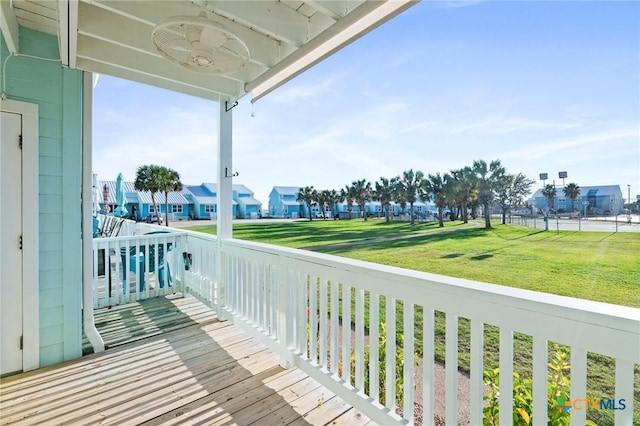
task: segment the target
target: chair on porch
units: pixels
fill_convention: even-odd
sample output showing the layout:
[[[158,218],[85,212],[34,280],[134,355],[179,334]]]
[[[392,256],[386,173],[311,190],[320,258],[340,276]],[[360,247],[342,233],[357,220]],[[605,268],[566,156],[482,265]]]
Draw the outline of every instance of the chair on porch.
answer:
[[[129,272],[136,273],[139,267],[140,272],[139,277],[139,292],[145,291],[145,284],[146,264],[145,259],[147,247],[149,251],[148,256],[149,268],[148,272],[155,272],[155,264],[156,248],[154,243],[147,246],[142,245],[130,247],[129,252],[129,271],[125,270],[127,252],[126,247],[121,247],[121,254],[123,277],[123,292],[125,295],[129,293]],[[168,287],[172,287],[172,280],[170,267],[168,263],[165,259],[165,244],[167,253],[173,249],[173,243],[159,243],[157,248],[158,262],[157,280],[160,288],[164,288],[165,280],[165,267],[166,269],[166,280]],[[165,234],[169,231],[153,231],[143,235],[161,234]]]

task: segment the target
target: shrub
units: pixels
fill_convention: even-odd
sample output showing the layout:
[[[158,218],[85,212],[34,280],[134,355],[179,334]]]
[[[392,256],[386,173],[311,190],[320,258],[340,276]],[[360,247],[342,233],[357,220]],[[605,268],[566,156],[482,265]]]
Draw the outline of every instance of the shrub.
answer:
[[[570,401],[570,380],[565,373],[570,370],[570,365],[567,359],[567,353],[559,350],[555,352],[549,364],[547,387],[548,419],[548,424],[552,426],[568,426],[570,419],[568,410],[558,409],[558,401]],[[514,393],[513,402],[514,409],[513,414],[513,426],[523,426],[531,424],[533,407],[532,387],[533,383],[532,379],[522,377],[514,371],[513,376],[513,389]],[[487,392],[484,398],[486,402],[483,411],[484,416],[483,421],[483,426],[494,426],[499,424],[499,368],[484,372],[484,382]],[[587,425],[596,426],[593,422],[587,419]]]

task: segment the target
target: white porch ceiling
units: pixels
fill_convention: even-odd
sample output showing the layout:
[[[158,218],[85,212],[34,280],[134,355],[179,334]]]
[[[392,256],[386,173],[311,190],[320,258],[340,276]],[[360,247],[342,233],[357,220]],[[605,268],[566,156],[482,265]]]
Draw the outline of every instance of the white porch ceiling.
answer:
[[[2,30],[10,50],[19,53],[18,25],[58,36],[60,41],[60,53],[63,65],[91,72],[104,74],[152,85],[200,97],[217,100],[221,95],[236,100],[251,91],[254,101],[414,4],[418,0],[267,0],[243,1],[170,0],[166,1],[146,0],[129,1],[117,0],[15,0],[11,2],[2,0]],[[167,18],[180,15],[197,16],[204,12],[208,19],[223,26],[243,41],[249,49],[250,60],[242,70],[226,75],[212,75],[193,73],[164,59],[153,47],[151,36],[154,26]]]

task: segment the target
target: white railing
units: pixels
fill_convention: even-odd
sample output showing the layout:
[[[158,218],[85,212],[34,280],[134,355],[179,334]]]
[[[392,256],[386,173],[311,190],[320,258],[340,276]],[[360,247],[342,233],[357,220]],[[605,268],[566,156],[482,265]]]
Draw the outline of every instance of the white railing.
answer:
[[[446,339],[445,420],[448,425],[457,425],[458,401],[457,395],[459,351],[470,351],[470,424],[482,424],[484,352],[484,329],[490,326],[499,328],[500,376],[510,378],[500,381],[499,410],[510,414],[500,417],[500,424],[512,425],[514,361],[514,333],[522,333],[532,337],[533,424],[547,424],[547,395],[548,343],[553,342],[568,346],[571,353],[571,400],[587,398],[587,351],[615,358],[615,394],[604,397],[626,400],[626,409],[614,412],[616,425],[630,425],[633,420],[634,364],[640,364],[640,310],[636,309],[452,278],[315,253],[235,240],[226,240],[221,243],[224,311],[245,328],[261,338],[281,353],[285,362],[299,367],[377,422],[413,423],[416,386],[421,386],[423,417],[428,425],[434,414],[434,369],[436,324],[443,316]],[[459,325],[462,320],[470,322],[470,349],[458,348]],[[571,411],[571,425],[585,425],[586,410]],[[414,359],[421,354],[424,381],[416,384]],[[403,339],[381,338],[381,324],[386,323],[386,336],[396,336],[396,324],[403,329]],[[405,360],[403,367],[395,367],[399,355]],[[386,364],[379,365],[383,350]],[[421,313],[422,321],[415,320],[417,311]],[[194,265],[199,255],[194,254]],[[209,257],[208,264],[216,257]]]
[[[94,238],[93,243],[93,293],[94,309],[108,307],[154,297],[183,291],[185,272],[185,263],[183,253],[186,247],[186,233],[161,231],[161,233],[105,238]]]
[[[103,307],[184,290],[196,296],[225,318],[229,318],[279,353],[284,365],[297,366],[378,423],[413,423],[416,403],[421,405],[424,424],[430,424],[435,412],[435,378],[436,340],[445,341],[445,391],[445,420],[448,425],[456,425],[458,420],[458,362],[460,353],[467,353],[470,360],[470,424],[483,424],[483,371],[488,368],[484,355],[485,331],[490,328],[499,330],[499,357],[500,379],[499,408],[511,414],[500,417],[500,425],[511,425],[513,408],[513,370],[521,362],[514,349],[514,332],[530,336],[533,389],[533,425],[547,424],[547,375],[550,342],[566,345],[571,353],[571,400],[587,399],[587,351],[615,358],[615,394],[602,397],[626,401],[626,410],[615,411],[615,423],[620,426],[633,424],[634,388],[634,365],[640,364],[640,310],[636,309],[452,278],[316,253],[236,240],[218,241],[215,236],[191,232],[94,239],[94,270],[98,271],[98,259],[102,255],[111,266],[103,276],[94,275],[94,306]],[[463,323],[469,327],[470,348],[458,347],[459,326]],[[586,410],[571,411],[571,425],[585,425]],[[416,381],[416,365],[421,365],[423,381]],[[154,255],[159,248],[167,255],[162,259]],[[416,402],[415,390],[421,390],[422,398]],[[399,356],[405,361],[398,366]]]
[[[188,236],[188,243],[185,249],[184,257],[185,263],[185,283],[187,291],[211,308],[219,312],[222,305],[220,301],[219,283],[221,278],[218,274],[218,252],[217,239],[215,236],[194,232],[190,232]]]

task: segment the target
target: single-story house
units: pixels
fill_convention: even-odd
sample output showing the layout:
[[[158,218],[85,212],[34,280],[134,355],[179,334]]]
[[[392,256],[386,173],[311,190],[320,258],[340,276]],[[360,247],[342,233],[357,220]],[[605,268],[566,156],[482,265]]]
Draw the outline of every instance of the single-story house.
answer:
[[[137,191],[134,186],[133,182],[123,181],[123,185],[125,198],[125,206],[128,212],[128,218],[135,220],[143,220],[150,214],[155,212],[151,195],[149,191]],[[172,220],[180,220],[188,218],[190,202],[184,196],[181,192],[172,191],[168,193],[168,212],[171,216]],[[106,196],[108,200],[109,211],[113,212],[117,206],[116,195],[116,181],[98,181],[98,187],[101,192],[100,200]],[[164,192],[159,192],[154,195],[155,201],[158,207],[160,214],[164,215],[166,209]],[[104,201],[100,203],[100,208],[104,213]]]

